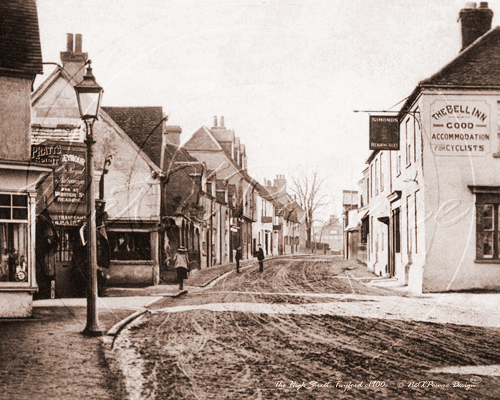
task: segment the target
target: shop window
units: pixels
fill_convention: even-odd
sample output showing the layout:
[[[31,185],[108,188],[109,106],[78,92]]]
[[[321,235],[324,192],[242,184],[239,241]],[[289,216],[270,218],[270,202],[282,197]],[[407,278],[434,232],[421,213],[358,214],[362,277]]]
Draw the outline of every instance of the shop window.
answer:
[[[151,251],[150,232],[129,232],[111,231],[107,233],[111,251],[111,260],[152,260]]]
[[[28,202],[26,195],[6,194],[0,194],[0,282],[28,282]]]

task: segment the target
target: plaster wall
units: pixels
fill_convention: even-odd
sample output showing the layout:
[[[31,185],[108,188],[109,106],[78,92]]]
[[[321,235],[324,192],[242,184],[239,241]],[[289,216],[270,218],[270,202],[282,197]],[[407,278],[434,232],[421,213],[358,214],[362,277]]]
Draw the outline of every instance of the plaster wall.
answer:
[[[105,189],[106,209],[110,219],[151,221],[149,220],[159,220],[160,210],[160,181],[151,177],[152,168],[143,158],[134,147],[120,136],[114,128],[102,118],[95,123],[94,129],[96,142],[94,156],[94,167],[100,178],[106,156],[112,156],[112,163],[105,178]]]
[[[56,127],[60,124],[65,125],[71,124],[79,127],[82,123],[78,109],[77,97],[73,85],[61,76],[55,80],[33,103],[32,108],[32,124],[39,124],[43,127]]]
[[[370,233],[370,251],[367,266],[377,275],[382,276],[386,276],[388,263],[389,251],[389,235],[388,225],[380,221],[378,218],[389,217],[390,211],[390,205],[387,197],[390,193],[390,187],[389,183],[390,179],[389,168],[389,151],[381,151],[374,157],[369,166],[372,171],[370,182],[372,196],[369,203]],[[380,165],[381,155],[382,157],[383,185],[380,181],[381,176],[380,171]],[[375,173],[378,177],[376,181],[375,177]]]
[[[489,289],[500,287],[500,264],[485,264],[475,263],[476,251],[476,234],[475,195],[469,190],[468,185],[499,186],[500,160],[492,155],[499,150],[498,129],[498,104],[500,93],[471,92],[467,93],[447,92],[440,96],[430,92],[424,97],[422,119],[426,131],[424,137],[425,218],[426,264],[423,274],[423,292],[482,288]],[[431,114],[431,103],[444,99],[450,104],[464,104],[469,101],[484,103],[488,114],[486,118],[489,140],[484,140],[485,150],[483,155],[474,156],[467,152],[462,152],[457,155],[438,155],[431,147],[431,124],[436,123]]]
[[[32,316],[32,297],[31,293],[23,292],[0,292],[0,318],[26,318]]]
[[[31,89],[31,80],[24,78],[0,76],[0,108],[1,112],[0,123],[0,135],[2,139],[2,144],[0,147],[0,159],[28,161],[30,157],[30,111]]]

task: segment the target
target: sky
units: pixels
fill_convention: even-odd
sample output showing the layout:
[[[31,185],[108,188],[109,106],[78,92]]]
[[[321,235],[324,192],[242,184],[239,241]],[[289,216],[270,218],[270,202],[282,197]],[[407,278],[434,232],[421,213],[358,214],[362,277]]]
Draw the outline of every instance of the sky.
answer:
[[[103,106],[161,106],[171,125],[178,125],[183,129],[182,142],[203,125],[213,127],[214,116],[224,116],[226,128],[233,129],[246,147],[249,173],[261,183],[284,174],[290,184],[292,177],[317,169],[320,176],[325,177],[324,192],[329,198],[329,206],[322,212],[326,215],[341,213],[342,190],[356,190],[370,152],[368,145],[368,113],[353,110],[398,110],[420,81],[432,75],[457,56],[461,46],[459,12],[466,4],[466,0],[350,0],[264,0],[260,1],[228,0],[37,0],[43,56],[43,62],[60,62],[60,52],[66,50],[66,33],[82,33],[83,51],[88,53],[96,79],[105,90],[102,102]],[[46,79],[54,66],[46,65],[44,76],[38,77],[35,86]],[[488,2],[491,9],[500,13],[500,0]]]

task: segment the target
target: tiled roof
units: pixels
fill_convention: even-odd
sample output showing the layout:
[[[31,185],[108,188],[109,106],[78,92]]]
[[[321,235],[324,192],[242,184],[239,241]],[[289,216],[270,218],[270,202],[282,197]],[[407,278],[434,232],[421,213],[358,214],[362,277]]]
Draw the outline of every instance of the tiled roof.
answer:
[[[184,170],[189,174],[196,174],[201,173],[201,165],[198,164],[198,160],[190,155],[184,148],[171,144],[167,143],[165,148],[164,171],[166,173],[169,171],[175,171],[180,169]]]
[[[429,78],[421,82],[421,84],[430,85],[445,85],[500,86],[500,27],[496,27],[488,32],[463,51],[451,62],[438,72]]]
[[[439,71],[430,77],[420,82],[405,102],[399,113],[400,118],[411,106],[424,86],[443,86],[479,88],[500,87],[500,27],[495,27],[479,38]]]
[[[234,142],[235,138],[235,134],[234,130],[229,130],[225,128],[221,127],[211,127],[210,130],[213,136],[220,142]]]
[[[162,107],[101,107],[138,146],[152,160],[155,165],[159,166],[161,157],[162,133],[162,126],[163,114]]]
[[[216,142],[210,135],[210,131],[206,127],[202,126],[191,136],[191,138],[182,146],[189,151],[192,150],[196,150],[201,151],[205,150],[207,151],[220,150],[220,146]]]
[[[35,0],[2,0],[0,3],[0,74],[7,72],[34,75],[43,73],[42,56],[39,31],[37,9]]]

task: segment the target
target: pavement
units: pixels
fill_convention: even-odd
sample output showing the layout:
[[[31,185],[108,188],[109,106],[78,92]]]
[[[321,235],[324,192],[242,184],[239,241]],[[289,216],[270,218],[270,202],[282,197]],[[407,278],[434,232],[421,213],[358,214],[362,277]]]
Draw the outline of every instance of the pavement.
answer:
[[[178,291],[178,285],[161,285],[138,289],[122,288],[108,288],[107,297],[98,298],[99,327],[108,334],[102,337],[87,337],[81,334],[86,324],[86,299],[69,299],[37,300],[33,302],[33,317],[28,319],[0,319],[0,396],[1,400],[38,399],[119,399],[126,398],[124,384],[116,376],[106,361],[105,352],[111,348],[115,337],[125,325],[146,311],[149,305],[166,296],[182,296],[185,292],[200,290],[213,284],[219,278],[235,271],[234,263],[210,268],[191,273],[189,279],[185,282],[184,291]],[[439,302],[456,306],[491,311],[498,314],[500,299],[500,293],[438,293],[424,296],[434,299]],[[364,266],[353,266],[350,275],[367,285],[382,285],[387,289],[404,290],[393,281],[378,279]],[[254,260],[242,261],[242,269],[256,267],[258,263]]]

